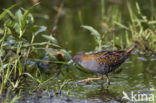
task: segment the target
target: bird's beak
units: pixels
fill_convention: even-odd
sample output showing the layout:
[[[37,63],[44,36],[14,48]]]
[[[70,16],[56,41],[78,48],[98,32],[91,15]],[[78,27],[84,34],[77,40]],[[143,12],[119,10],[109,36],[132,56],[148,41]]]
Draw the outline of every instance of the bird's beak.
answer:
[[[74,63],[75,62],[71,59],[72,60],[68,61],[68,63],[69,65]]]
[[[70,64],[76,66],[77,66],[77,63],[75,62],[71,59],[68,63],[70,66]]]

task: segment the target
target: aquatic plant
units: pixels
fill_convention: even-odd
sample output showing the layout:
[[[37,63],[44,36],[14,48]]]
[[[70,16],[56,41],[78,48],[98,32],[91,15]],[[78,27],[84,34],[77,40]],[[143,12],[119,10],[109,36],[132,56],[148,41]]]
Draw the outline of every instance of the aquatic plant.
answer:
[[[95,50],[101,50],[103,47],[107,47],[106,45],[110,45],[114,48],[115,47],[119,49],[127,47],[127,48],[131,46],[135,41],[138,41],[140,44],[140,50],[155,51],[156,49],[155,45],[156,43],[155,37],[156,39],[155,31],[156,33],[155,26],[156,20],[153,19],[154,18],[155,18],[155,14],[151,17],[152,19],[148,19],[145,15],[143,15],[137,2],[136,3],[135,7],[137,11],[136,12],[133,10],[131,9],[133,8],[129,2],[127,2],[128,12],[129,10],[130,21],[126,22],[128,23],[123,23],[122,20],[121,12],[119,12],[119,8],[117,6],[113,6],[110,11],[114,11],[112,12],[116,14],[109,13],[108,15],[104,15],[104,13],[107,14],[107,12],[104,7],[103,5],[101,7],[101,11],[102,11],[101,15],[102,15],[101,25],[102,29],[101,32],[100,32],[93,27],[91,26],[83,25],[82,27],[85,29],[89,30],[94,37],[95,37],[95,41],[98,45],[97,44],[98,49],[96,47]],[[118,34],[116,33],[120,30],[124,31],[123,32],[122,34]],[[103,0],[100,0],[103,2],[100,4],[105,4],[104,3]],[[107,46],[109,47],[111,46]]]
[[[65,61],[69,61],[71,57],[69,53],[64,49],[60,47],[57,41],[54,36],[48,36],[46,33],[48,27],[36,25],[35,22],[33,15],[30,12],[39,4],[35,4],[35,5],[26,10],[22,8],[23,9],[19,9],[14,13],[10,10],[17,5],[14,5],[10,7],[11,8],[6,9],[2,12],[0,16],[0,21],[4,22],[3,28],[3,32],[1,36],[0,43],[0,85],[0,95],[2,94],[5,89],[6,91],[8,87],[10,88],[11,86],[12,90],[15,90],[23,84],[23,82],[26,78],[26,76],[31,78],[40,84],[35,88],[39,88],[41,84],[42,85],[49,80],[51,80],[56,75],[52,75],[51,79],[42,80],[42,78],[38,78],[39,73],[40,75],[40,70],[46,71],[46,70],[50,69],[49,65],[53,64],[53,69],[58,67],[56,66],[54,67],[55,64],[67,64],[66,62],[62,62]],[[45,38],[45,40],[50,40],[47,42],[43,41],[39,42],[34,42],[37,35],[42,35],[43,39]],[[41,52],[45,52],[44,55],[42,54],[43,60],[39,55]],[[35,74],[31,73],[29,73],[35,70]],[[48,44],[49,48],[45,48]],[[56,62],[60,60],[64,60],[60,62]],[[29,39],[28,36],[32,36]],[[53,63],[51,62],[54,61]]]

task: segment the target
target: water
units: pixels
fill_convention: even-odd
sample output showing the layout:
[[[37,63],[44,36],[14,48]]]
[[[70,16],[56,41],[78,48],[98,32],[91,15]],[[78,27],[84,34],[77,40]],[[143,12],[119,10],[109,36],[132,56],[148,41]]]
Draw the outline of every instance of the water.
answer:
[[[34,89],[35,83],[32,86],[32,82],[27,84],[31,85],[29,86],[31,87],[26,87],[23,93],[21,93],[23,98],[21,101],[26,103],[27,102],[39,102],[43,103],[45,102],[54,103],[52,102],[58,103],[62,102],[67,103],[78,103],[80,102],[85,103],[83,102],[92,103],[100,103],[104,102],[115,103],[120,103],[123,96],[123,92],[126,92],[129,97],[130,97],[132,92],[134,92],[134,94],[151,94],[156,92],[151,89],[155,87],[156,83],[155,68],[155,62],[156,60],[151,60],[151,58],[146,58],[147,60],[146,61],[142,60],[139,59],[142,58],[138,55],[134,54],[123,64],[114,72],[109,74],[111,81],[109,88],[107,89],[106,77],[102,80],[91,82],[87,84],[85,83],[79,83],[78,80],[87,79],[85,78],[92,77],[97,77],[97,75],[95,74],[87,74],[77,69],[73,66],[72,66],[67,69],[62,70],[62,71],[59,76],[49,81],[41,86],[41,88],[31,94],[31,95],[26,93],[28,89]],[[42,78],[44,77],[46,79],[54,75],[44,74],[43,73]]]
[[[53,77],[56,73],[60,72],[60,74],[54,78],[43,84],[39,89],[35,90],[37,83],[31,80],[27,80],[27,86],[23,86],[23,90],[20,94],[20,98],[19,102],[38,102],[43,103],[47,102],[52,103],[68,103],[66,102],[73,103],[77,103],[81,102],[83,103],[87,102],[91,103],[104,102],[116,103],[120,103],[123,96],[123,91],[127,93],[129,97],[133,91],[136,94],[144,93],[147,94],[152,94],[152,89],[156,87],[156,70],[155,72],[156,62],[155,55],[150,56],[133,54],[131,57],[114,72],[109,74],[111,80],[111,84],[107,90],[106,85],[106,79],[104,76],[104,80],[95,81],[88,84],[83,83],[79,83],[76,81],[90,77],[97,77],[97,74],[88,74],[83,72],[79,70],[75,67],[71,66],[67,68],[60,68],[57,70],[50,69],[50,73],[44,72],[40,77],[43,81],[48,78]],[[101,26],[101,22],[103,18],[101,16],[101,1],[94,0],[86,1],[81,0],[72,2],[72,1],[65,0],[64,7],[58,23],[56,33],[56,37],[63,48],[66,48],[66,50],[72,51],[72,55],[80,51],[88,52],[89,51],[94,51],[96,44],[93,37],[91,36],[89,32],[85,30],[80,27],[82,25],[90,25],[97,29],[97,30],[102,32]],[[53,26],[57,7],[59,4],[58,0],[47,0],[38,5],[33,12],[37,24],[42,25],[48,26],[48,29],[50,32]],[[126,16],[127,12],[125,5],[128,1],[116,0],[110,0],[105,2],[105,9],[109,10],[112,6],[120,7],[120,12],[122,12],[123,17],[123,21],[126,25],[126,20],[130,20],[128,16]],[[0,6],[1,8],[5,8],[16,2],[16,1],[13,2],[1,0]],[[140,1],[142,2],[141,6],[144,14],[146,14],[150,8],[148,3]],[[25,0],[21,4],[21,6],[26,8],[30,7],[30,1]],[[36,38],[36,42],[42,40],[44,41],[42,37]],[[118,31],[117,33],[122,33],[122,31]],[[148,13],[147,18],[149,14]]]

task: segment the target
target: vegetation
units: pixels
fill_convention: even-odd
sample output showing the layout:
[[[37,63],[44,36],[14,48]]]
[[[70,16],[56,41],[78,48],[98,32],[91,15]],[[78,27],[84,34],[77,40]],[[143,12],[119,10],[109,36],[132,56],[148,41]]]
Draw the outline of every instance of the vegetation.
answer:
[[[39,91],[43,88],[48,91],[49,86],[47,86],[48,82],[52,79],[55,94],[59,94],[64,87],[71,87],[70,83],[75,83],[69,77],[75,78],[74,74],[68,75],[67,73],[75,72],[74,70],[68,71],[70,64],[71,57],[70,52],[65,49],[61,46],[53,33],[53,31],[49,33],[47,26],[37,25],[32,14],[33,9],[37,7],[38,3],[28,9],[19,8],[16,12],[11,11],[18,5],[16,4],[8,8],[3,11],[0,15],[0,21],[3,25],[2,26],[2,34],[0,34],[0,97],[4,96],[3,95],[11,92],[18,93],[14,98],[3,100],[3,102],[14,102],[21,98],[20,93],[26,88],[29,86],[32,86],[32,88],[29,92]],[[139,53],[144,53],[144,55],[146,50],[152,56],[156,48],[156,19],[155,21],[156,15],[154,14],[150,17],[146,17],[142,12],[139,3],[135,2],[135,7],[136,11],[132,10],[132,6],[131,3],[127,2],[129,19],[126,23],[121,19],[123,19],[118,7],[115,6],[111,7],[109,11],[114,11],[112,14],[105,9],[104,4],[105,4],[104,0],[101,0],[101,30],[97,30],[92,26],[85,25],[81,25],[82,28],[89,30],[95,39],[96,46],[94,50],[111,49],[122,49],[130,47],[136,40],[140,43],[139,48]],[[39,43],[35,41],[38,37],[42,38]],[[121,31],[122,31],[122,34],[115,34]],[[56,19],[55,25],[57,25],[57,21]],[[79,11],[79,16],[81,14]],[[55,26],[52,28],[55,29]],[[69,95],[69,92],[66,93]],[[68,92],[68,88],[66,88]]]
[[[40,71],[37,71],[39,70],[34,68],[40,68],[40,65],[44,65],[44,63],[50,64],[53,61],[60,64],[66,64],[66,62],[57,62],[58,60],[62,58],[66,61],[70,60],[70,55],[63,49],[59,46],[57,40],[52,36],[45,35],[46,28],[45,26],[41,26],[35,25],[34,19],[31,13],[30,13],[37,4],[26,10],[22,9],[18,9],[14,15],[11,11],[11,9],[15,7],[17,5],[14,5],[9,8],[4,10],[4,11],[0,16],[0,20],[4,19],[3,31],[1,39],[0,57],[0,95],[9,88],[13,90],[19,89],[26,79],[27,76],[39,83],[37,87],[35,89],[39,88],[40,86],[44,84],[48,81],[54,78],[55,75],[42,82],[42,80],[37,78],[38,72],[40,75]],[[44,42],[36,43],[34,42],[35,38],[38,35],[43,35],[41,36],[50,41],[48,42]],[[47,52],[41,57],[51,56],[46,59],[48,60],[40,60],[36,58],[39,53],[40,55],[40,51],[45,52],[43,51]],[[34,69],[35,69],[35,76],[33,76],[29,73]],[[31,38],[30,39],[26,38],[29,33],[31,34]],[[46,45],[50,46],[48,47],[50,48],[45,48]],[[43,66],[42,69],[47,69],[47,68]],[[51,60],[48,58],[52,58]]]
[[[155,22],[154,18],[156,18],[154,14],[152,17],[149,17],[153,19],[148,19],[145,15],[142,14],[138,3],[136,1],[136,12],[133,11],[130,3],[129,2],[127,3],[130,19],[131,20],[127,22],[127,24],[122,23],[122,18],[121,14],[115,6],[109,11],[114,11],[112,10],[116,9],[116,14],[109,14],[113,17],[108,18],[105,16],[103,16],[103,18],[102,22],[103,28],[101,29],[104,29],[103,33],[100,33],[92,27],[90,26],[81,26],[85,29],[89,30],[94,37],[95,37],[95,41],[96,41],[98,45],[98,49],[96,47],[96,50],[101,50],[102,49],[102,45],[109,45],[114,44],[111,46],[118,48],[118,49],[125,48],[125,46],[129,46],[133,44],[136,40],[137,41],[140,43],[140,49],[150,51],[155,51],[156,49],[155,45],[156,41],[155,39],[156,37],[155,32],[156,25],[155,27],[156,20]],[[123,30],[123,34],[118,35],[113,32],[117,32],[120,28],[121,31],[121,29]],[[103,13],[101,14],[104,14],[106,12],[103,6],[102,6],[101,10]],[[100,1],[104,2],[103,0]],[[109,38],[112,37],[114,38]],[[106,42],[109,41],[111,42]],[[119,17],[116,17],[117,16]]]

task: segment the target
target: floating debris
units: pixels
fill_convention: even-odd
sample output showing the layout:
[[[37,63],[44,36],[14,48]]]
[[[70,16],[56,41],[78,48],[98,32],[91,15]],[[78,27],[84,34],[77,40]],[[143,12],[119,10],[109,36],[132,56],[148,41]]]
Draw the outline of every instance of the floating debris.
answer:
[[[156,56],[154,55],[152,55],[152,59],[156,59]]]
[[[147,61],[147,59],[143,57],[138,57],[137,59],[141,60],[142,61]]]

